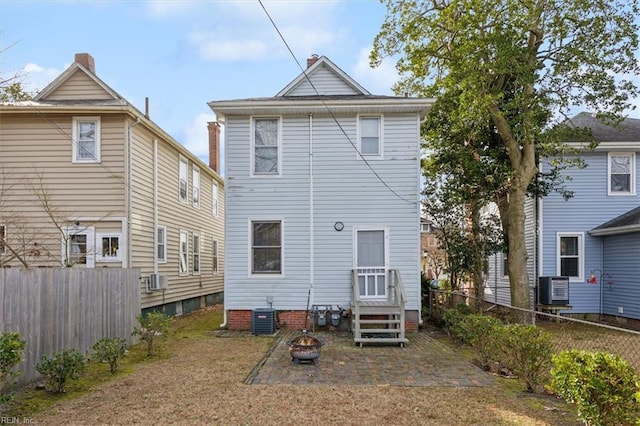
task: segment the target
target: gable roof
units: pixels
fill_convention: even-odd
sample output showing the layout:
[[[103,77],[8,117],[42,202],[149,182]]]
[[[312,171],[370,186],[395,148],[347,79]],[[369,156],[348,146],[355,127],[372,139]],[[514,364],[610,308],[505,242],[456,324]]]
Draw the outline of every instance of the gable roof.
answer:
[[[358,83],[325,56],[324,55],[320,57],[310,66],[280,91],[275,96],[284,96],[293,95],[296,88],[311,81],[314,75],[318,74],[322,70],[326,69],[327,70],[358,94],[365,95],[369,95],[371,94]]]
[[[590,129],[594,138],[600,142],[625,142],[640,141],[640,119],[626,118],[616,126],[610,125],[596,118],[594,114],[586,112],[582,112],[569,120],[570,125],[577,128],[586,128]]]
[[[224,122],[226,115],[247,115],[316,114],[329,112],[333,114],[382,114],[391,112],[398,113],[417,113],[422,120],[435,101],[434,99],[424,98],[373,95],[327,58],[323,55],[273,97],[266,97],[213,101],[208,102],[209,106],[216,115],[219,122]],[[317,90],[315,81],[329,92],[321,93],[323,89]]]
[[[640,232],[640,206],[639,206],[614,218],[591,230],[589,234],[593,236],[600,236],[620,234],[635,232]]]
[[[114,100],[122,101],[126,104],[126,100],[114,90],[105,83],[93,72],[83,65],[76,61],[71,65],[50,83],[33,98],[34,101],[46,101],[49,96],[50,96],[73,76],[78,72],[83,73],[98,86],[103,89],[105,93],[109,95]]]

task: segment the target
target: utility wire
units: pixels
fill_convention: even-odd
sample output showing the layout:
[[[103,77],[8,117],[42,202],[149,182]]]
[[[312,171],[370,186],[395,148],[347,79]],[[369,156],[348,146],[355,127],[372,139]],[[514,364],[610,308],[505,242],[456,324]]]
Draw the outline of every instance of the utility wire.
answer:
[[[385,181],[376,171],[360,151],[341,125],[338,121],[334,114],[326,103],[313,83],[310,79],[305,69],[301,65],[278,27],[263,4],[262,0],[257,0],[290,54],[302,72],[307,81],[310,85],[333,120],[337,125],[342,133],[362,160],[376,177],[391,193],[404,202],[411,204],[417,204],[417,202],[408,199],[402,196],[389,186]]]

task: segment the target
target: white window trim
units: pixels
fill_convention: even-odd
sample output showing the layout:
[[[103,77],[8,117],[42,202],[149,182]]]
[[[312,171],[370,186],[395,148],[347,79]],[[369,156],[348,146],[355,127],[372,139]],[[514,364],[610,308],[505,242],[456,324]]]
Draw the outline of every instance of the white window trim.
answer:
[[[368,159],[384,159],[384,137],[383,133],[384,125],[384,116],[376,114],[363,114],[357,116],[357,144],[358,150],[362,155]],[[360,123],[363,118],[379,118],[379,154],[366,154],[362,152],[361,139],[361,127]],[[359,158],[359,154],[357,157]]]
[[[197,276],[201,275],[202,271],[202,238],[200,232],[193,232],[192,235],[193,242],[192,243],[192,275]],[[195,260],[197,254],[198,260],[198,269],[196,272],[195,267],[196,263]],[[197,237],[198,242],[197,249],[196,253],[196,245],[195,243]]]
[[[636,159],[635,152],[609,152],[607,156],[607,187],[609,196],[636,196]],[[612,192],[611,187],[611,156],[627,156],[631,157],[630,162],[631,169],[630,172],[630,192],[624,192],[616,191]]]
[[[192,200],[194,208],[200,208],[201,193],[200,189],[201,185],[200,178],[201,177],[200,170],[195,164],[192,168],[192,194],[193,200]],[[197,191],[197,196],[196,194]]]
[[[212,184],[212,215],[215,217],[219,216],[218,215],[218,207],[219,201],[218,192],[219,188],[217,182],[213,181]]]
[[[250,137],[251,143],[250,162],[251,160],[250,169],[250,177],[267,178],[282,177],[282,171],[282,116],[252,116],[250,122]],[[277,152],[278,155],[277,162],[278,173],[255,173],[255,119],[278,119],[278,125]]]
[[[72,163],[101,163],[101,121],[99,116],[78,116],[72,118]],[[79,136],[78,127],[79,122],[95,122],[96,129],[95,130],[95,158],[78,158]]]
[[[561,251],[561,237],[578,237],[578,277],[570,277],[570,282],[584,282],[585,246],[584,232],[558,232],[556,239],[556,275],[561,277],[561,259],[560,255]]]
[[[212,275],[218,275],[219,273],[219,242],[216,238],[212,238]]]
[[[188,161],[186,157],[179,155],[178,174],[179,177],[178,182],[178,198],[181,203],[187,204],[188,202],[189,187],[188,168]],[[181,193],[181,184],[183,180],[181,175],[182,169],[182,164],[186,165],[185,166],[185,173],[184,180],[186,184],[185,193],[185,198],[182,198]]]
[[[156,243],[156,249],[155,251],[156,261],[163,264],[167,263],[167,227],[162,225],[158,225],[156,229],[156,237],[157,239],[157,235],[158,229],[163,229],[163,240],[161,241],[157,240]],[[163,257],[162,259],[158,258],[158,247],[161,243],[163,246]]]
[[[248,246],[248,277],[253,278],[262,279],[285,278],[285,222],[283,217],[250,217],[248,220],[248,240],[247,238]],[[253,274],[253,258],[252,254],[253,238],[253,228],[252,226],[253,222],[280,222],[281,226],[281,270],[279,274],[273,273]]]
[[[179,248],[178,252],[179,256],[178,261],[178,276],[187,276],[189,273],[189,233],[184,230],[179,230],[178,248]],[[185,271],[180,271],[180,263],[183,258],[184,253],[185,267]],[[186,243],[185,252],[182,251],[182,235]]]
[[[102,233],[96,234],[97,247],[96,260],[98,262],[122,262],[122,245],[121,247],[123,241],[121,233],[115,233]],[[118,238],[118,252],[117,256],[113,257],[107,257],[103,256],[102,251],[102,237],[114,238],[114,237]]]
[[[61,243],[61,259],[64,263],[69,257],[69,245],[70,235],[86,235],[87,237],[86,268],[94,268],[96,259],[95,252],[95,238],[94,240],[95,231],[94,227],[90,227],[77,229],[74,227],[67,227],[64,231],[64,237]],[[76,265],[72,265],[73,268]]]
[[[508,264],[508,256],[506,252],[501,252],[500,261],[501,259],[501,267],[502,269],[501,273],[503,278],[507,278],[509,276],[508,271],[508,269],[504,267],[509,265]]]

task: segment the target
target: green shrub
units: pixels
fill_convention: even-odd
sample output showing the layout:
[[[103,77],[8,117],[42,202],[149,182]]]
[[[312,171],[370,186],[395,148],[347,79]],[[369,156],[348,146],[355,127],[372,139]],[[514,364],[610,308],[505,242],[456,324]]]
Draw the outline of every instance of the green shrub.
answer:
[[[462,332],[461,340],[470,345],[476,349],[480,358],[479,360],[483,368],[487,368],[490,361],[494,360],[498,357],[500,340],[502,334],[501,329],[503,326],[500,320],[487,315],[475,314],[464,316],[459,327],[461,334]]]
[[[501,360],[504,365],[525,381],[527,387],[527,391],[534,392],[536,387],[542,383],[548,373],[551,362],[551,355],[553,350],[552,335],[533,325],[529,324],[525,325],[521,324],[508,324],[501,328],[500,344]]]
[[[146,315],[138,315],[137,319],[140,324],[140,328],[136,327],[132,334],[139,336],[141,340],[147,344],[147,355],[151,356],[155,354],[157,349],[158,341],[167,337],[171,323],[171,318],[163,313],[158,311],[154,311]]]
[[[0,336],[0,404],[3,400],[2,395],[6,389],[10,387],[13,383],[12,379],[19,375],[19,371],[13,371],[14,368],[21,360],[22,353],[26,345],[25,341],[21,340],[19,333],[13,332],[3,332]]]
[[[552,357],[551,382],[549,387],[567,401],[576,405],[580,419],[590,425],[608,425],[631,424],[635,421],[640,425],[640,378],[628,362],[616,355],[604,352],[591,352],[576,350],[561,351]]]
[[[463,327],[463,319],[467,314],[462,309],[454,308],[444,310],[442,319],[443,323],[443,328],[450,336],[461,342],[464,334]]]
[[[45,386],[50,392],[59,393],[65,392],[65,386],[69,381],[79,379],[86,369],[87,365],[87,358],[76,349],[68,349],[56,353],[50,358],[43,354],[40,360],[36,366],[36,370],[45,377]]]
[[[93,352],[93,359],[99,362],[108,363],[110,367],[110,371],[112,374],[116,372],[118,360],[125,356],[127,349],[127,344],[125,340],[120,338],[103,338],[97,342],[92,346]]]

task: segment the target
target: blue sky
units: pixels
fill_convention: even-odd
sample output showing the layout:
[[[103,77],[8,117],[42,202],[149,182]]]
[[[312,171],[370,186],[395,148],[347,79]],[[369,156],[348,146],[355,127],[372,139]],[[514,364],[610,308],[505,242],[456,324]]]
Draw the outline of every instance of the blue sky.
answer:
[[[145,96],[149,98],[151,119],[191,151],[206,161],[208,148],[206,122],[216,119],[207,105],[209,101],[274,95],[301,72],[257,0],[59,0],[0,0],[0,75],[4,77],[18,73],[22,74],[24,87],[31,91],[42,89],[72,63],[75,53],[88,52],[94,57],[98,76],[140,110],[144,112]],[[385,16],[385,7],[377,0],[262,0],[302,67],[311,54],[325,55],[372,93],[381,95],[392,94],[390,88],[398,77],[390,60],[373,70],[368,66],[368,54]],[[640,110],[636,109],[629,116],[640,117]],[[640,76],[635,76],[636,84],[640,84]]]
[[[144,112],[145,97],[149,97],[151,119],[190,150],[203,159],[208,155],[206,123],[216,118],[207,105],[208,101],[274,95],[301,72],[257,0],[218,1],[212,0],[188,1],[151,0],[143,1],[52,1],[0,0],[0,75],[24,74],[23,85],[30,91],[42,89],[73,62],[75,53],[89,52],[95,59],[96,75],[140,110]],[[378,0],[288,1],[264,0],[263,3],[302,66],[306,66],[306,58],[312,54],[325,55],[374,94],[392,94],[390,88],[397,77],[392,62],[373,71],[368,65],[368,53],[385,16],[385,8]]]

